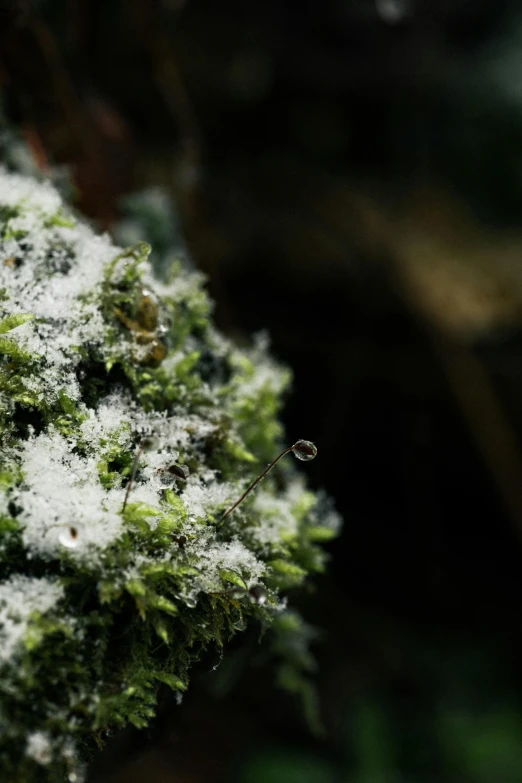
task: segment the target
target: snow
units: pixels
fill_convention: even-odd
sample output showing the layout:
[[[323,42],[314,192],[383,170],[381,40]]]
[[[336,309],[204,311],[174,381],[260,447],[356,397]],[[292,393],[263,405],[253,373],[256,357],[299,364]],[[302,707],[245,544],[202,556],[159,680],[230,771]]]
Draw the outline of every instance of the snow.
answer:
[[[209,532],[204,530],[195,541],[190,541],[186,548],[192,554],[197,555],[199,562],[199,574],[197,579],[199,590],[207,592],[223,590],[223,583],[220,576],[220,570],[224,569],[233,571],[243,578],[248,588],[258,583],[266,571],[266,565],[259,559],[237,538],[225,543],[211,540]]]
[[[96,410],[82,406],[82,412],[86,419],[79,426],[79,430],[84,441],[89,445],[92,450],[97,450],[109,439],[121,445],[131,445],[131,432],[136,418],[137,404],[132,399],[129,392],[123,392],[110,394],[101,400]]]
[[[79,389],[74,371],[79,359],[74,347],[88,343],[102,345],[106,330],[99,308],[90,294],[102,283],[105,265],[119,252],[108,236],[96,236],[88,226],[71,222],[71,226],[50,225],[50,221],[61,211],[61,198],[51,185],[6,172],[0,168],[0,207],[21,208],[22,212],[8,221],[4,239],[0,244],[0,287],[8,291],[8,299],[2,302],[2,315],[30,313],[35,316],[33,320],[7,333],[7,338],[32,356],[40,357],[44,364],[37,376],[26,381],[27,388],[36,393],[39,399],[53,400],[65,386],[70,399],[79,399]]]
[[[277,543],[282,539],[294,536],[298,530],[298,524],[294,510],[296,504],[300,499],[305,491],[304,482],[301,477],[297,477],[289,483],[284,494],[276,497],[270,492],[261,488],[257,490],[254,501],[254,509],[258,514],[260,521],[259,526],[252,529],[252,537],[261,545]]]
[[[13,499],[22,509],[18,518],[22,528],[22,537],[25,545],[30,552],[48,555],[56,554],[63,545],[63,534],[72,527],[77,530],[77,543],[74,554],[87,557],[91,548],[103,549],[119,537],[122,531],[121,507],[122,503],[122,492],[115,490],[105,490],[99,481],[96,457],[83,457],[73,452],[69,441],[59,434],[50,432],[31,438],[21,445],[21,466],[24,476],[24,483],[14,491]]]
[[[63,595],[63,587],[58,583],[45,578],[37,578],[21,575],[15,575],[6,581],[0,584],[0,665],[4,664],[10,660],[23,640],[28,629],[30,618],[33,613],[44,613],[53,608]]]
[[[214,472],[208,471],[206,474],[195,477],[189,477],[186,483],[186,489],[181,493],[181,498],[186,508],[188,516],[193,519],[201,518],[205,518],[213,507],[230,504],[235,500],[238,493],[237,485],[230,483],[217,481]]]
[[[44,217],[49,217],[55,214],[61,207],[61,199],[57,191],[48,182],[40,183],[31,178],[11,173],[7,174],[4,170],[0,168],[0,204],[13,207],[23,204],[28,210],[33,211]]]
[[[254,369],[252,373],[235,386],[235,395],[243,398],[256,397],[262,389],[267,388],[277,394],[281,393],[286,387],[288,382],[288,372],[282,369],[274,362],[265,357],[260,357],[253,355]]]
[[[37,731],[29,734],[28,736],[26,748],[26,755],[41,765],[48,765],[52,759],[52,746],[50,737],[48,733],[43,731]]]

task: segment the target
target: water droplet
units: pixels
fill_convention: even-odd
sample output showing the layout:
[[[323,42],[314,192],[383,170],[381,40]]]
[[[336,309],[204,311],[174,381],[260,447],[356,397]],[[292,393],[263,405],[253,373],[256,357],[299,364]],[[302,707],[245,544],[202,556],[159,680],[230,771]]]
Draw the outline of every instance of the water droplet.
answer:
[[[170,474],[181,480],[186,481],[189,475],[189,470],[187,466],[183,465],[175,464],[171,464],[167,469]]]
[[[317,454],[317,448],[314,443],[304,440],[299,440],[291,447],[294,454],[299,460],[306,461],[312,460]]]
[[[375,0],[375,6],[377,12],[383,21],[389,24],[397,24],[408,14],[409,8],[408,0]]]
[[[187,607],[190,608],[194,608],[196,607],[198,602],[197,597],[197,593],[195,594],[188,594],[184,596],[183,595],[183,600]]]
[[[71,549],[77,548],[80,544],[80,540],[78,528],[73,526],[69,526],[64,529],[58,536],[59,543],[66,548]]]

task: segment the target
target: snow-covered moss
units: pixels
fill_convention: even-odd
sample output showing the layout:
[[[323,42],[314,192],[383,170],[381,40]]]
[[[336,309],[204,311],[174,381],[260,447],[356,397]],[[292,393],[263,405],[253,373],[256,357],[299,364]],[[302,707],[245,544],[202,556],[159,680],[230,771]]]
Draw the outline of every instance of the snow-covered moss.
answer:
[[[157,687],[163,682],[179,693],[187,687],[190,666],[208,645],[222,645],[252,619],[268,627],[284,608],[283,590],[298,585],[310,571],[322,570],[324,556],[316,544],[334,535],[339,521],[324,499],[307,491],[289,456],[265,480],[261,488],[224,519],[223,514],[280,448],[282,433],[277,417],[289,373],[272,362],[262,338],[251,350],[240,351],[214,329],[200,275],[173,265],[168,280],[155,280],[147,262],[149,248],[143,242],[123,250],[76,219],[51,185],[0,170],[0,778],[11,781],[80,780],[82,764],[94,743],[100,744],[108,730],[130,723],[141,728],[153,717]],[[134,481],[126,503],[124,497],[134,468]]]

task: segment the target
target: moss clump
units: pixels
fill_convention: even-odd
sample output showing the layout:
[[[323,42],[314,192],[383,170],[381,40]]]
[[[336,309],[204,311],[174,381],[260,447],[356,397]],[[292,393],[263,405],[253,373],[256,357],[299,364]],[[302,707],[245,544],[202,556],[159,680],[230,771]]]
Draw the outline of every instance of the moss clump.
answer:
[[[149,247],[142,243],[122,251],[71,215],[51,185],[0,170],[0,777],[11,782],[81,780],[83,762],[109,731],[129,723],[143,728],[153,715],[160,682],[180,693],[187,688],[190,666],[208,646],[222,646],[253,619],[268,627],[284,608],[283,590],[299,585],[308,573],[322,569],[324,557],[317,544],[334,535],[338,520],[323,499],[306,490],[290,457],[280,463],[256,492],[224,520],[223,513],[278,450],[282,433],[277,417],[289,373],[274,364],[261,341],[249,351],[239,351],[215,330],[200,276],[173,265],[167,282],[155,280],[147,262]],[[136,452],[144,443],[127,505],[122,504]]]

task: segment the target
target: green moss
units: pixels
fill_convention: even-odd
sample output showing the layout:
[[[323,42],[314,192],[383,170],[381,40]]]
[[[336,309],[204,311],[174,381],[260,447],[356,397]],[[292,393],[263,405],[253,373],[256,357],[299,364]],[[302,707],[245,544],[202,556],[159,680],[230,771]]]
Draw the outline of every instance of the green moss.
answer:
[[[5,291],[0,318],[0,660],[0,777],[11,782],[62,781],[69,775],[81,777],[85,763],[111,730],[129,724],[144,728],[153,716],[160,682],[181,694],[189,684],[190,669],[208,647],[224,648],[229,639],[255,621],[263,628],[282,622],[283,591],[300,585],[310,573],[322,570],[325,557],[316,544],[335,534],[337,519],[321,498],[306,490],[290,457],[283,459],[256,492],[223,521],[223,513],[281,447],[282,427],[277,418],[290,373],[274,364],[263,345],[241,352],[215,331],[210,318],[211,306],[199,275],[187,273],[176,263],[166,283],[154,280],[147,262],[149,248],[144,242],[122,251],[71,216],[50,186],[0,172],[0,288]],[[290,689],[307,691],[305,666],[301,660],[293,676],[289,657],[284,666]],[[181,463],[190,471],[187,482],[169,468]],[[149,452],[141,448],[144,436],[154,435],[157,441]],[[124,509],[124,500],[132,474],[135,480]]]

